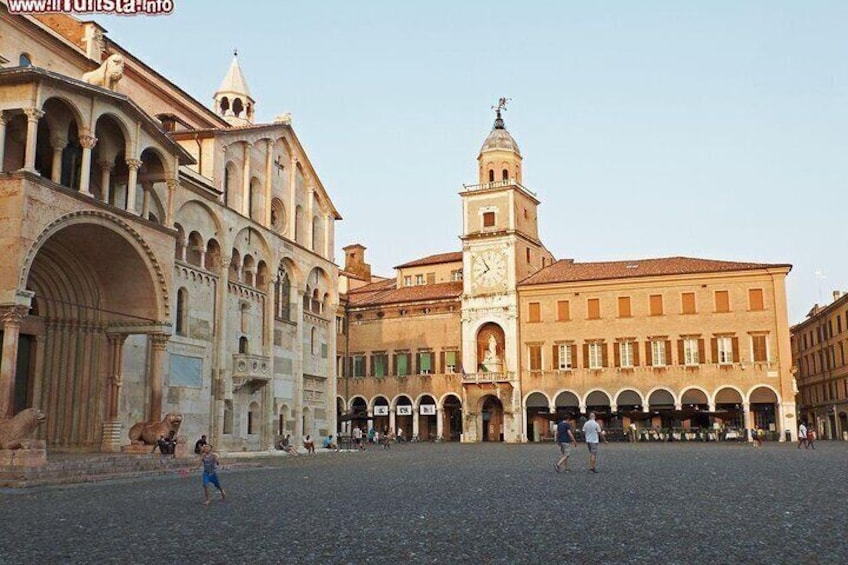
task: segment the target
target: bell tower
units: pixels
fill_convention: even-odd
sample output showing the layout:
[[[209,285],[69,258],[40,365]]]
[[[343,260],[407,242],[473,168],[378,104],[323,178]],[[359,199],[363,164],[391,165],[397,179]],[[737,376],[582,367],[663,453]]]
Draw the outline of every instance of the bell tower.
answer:
[[[497,181],[505,182],[511,180],[519,184],[522,182],[522,172],[521,167],[522,157],[518,145],[506,129],[502,114],[506,109],[507,98],[501,98],[496,108],[496,117],[493,128],[483,145],[478,156],[479,172],[479,184],[493,183]]]
[[[232,125],[239,126],[249,125],[253,123],[255,108],[255,102],[250,93],[238,61],[238,53],[236,49],[233,55],[233,59],[225,77],[214,95],[214,111]]]

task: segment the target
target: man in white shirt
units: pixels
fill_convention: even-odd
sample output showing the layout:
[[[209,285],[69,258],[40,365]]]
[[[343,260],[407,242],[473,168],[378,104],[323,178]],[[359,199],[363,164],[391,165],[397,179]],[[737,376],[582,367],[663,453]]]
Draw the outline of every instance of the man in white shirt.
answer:
[[[799,427],[798,436],[799,442],[797,447],[800,448],[803,444],[805,448],[809,447],[807,439],[807,429],[803,421]]]
[[[600,438],[603,433],[600,425],[596,420],[596,414],[592,411],[589,415],[589,420],[587,420],[583,427],[583,431],[585,439],[590,454],[589,458],[590,468],[591,473],[597,473],[596,464],[598,449]]]

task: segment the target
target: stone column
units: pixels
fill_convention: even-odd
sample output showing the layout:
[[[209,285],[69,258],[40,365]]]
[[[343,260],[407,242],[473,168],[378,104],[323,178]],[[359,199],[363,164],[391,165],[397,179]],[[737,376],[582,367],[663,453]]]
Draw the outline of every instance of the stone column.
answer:
[[[57,136],[53,136],[51,139],[51,146],[53,150],[51,174],[51,180],[57,184],[61,184],[62,170],[62,156],[64,148],[67,146],[67,139]]]
[[[389,410],[389,427],[390,431],[396,433],[396,408],[390,407]]]
[[[265,184],[265,202],[263,219],[263,223],[267,228],[271,228],[271,214],[272,192],[273,170],[273,141],[269,139],[266,142]]]
[[[242,191],[242,212],[246,217],[250,217],[250,181],[251,177],[250,172],[250,163],[251,159],[250,152],[253,145],[252,143],[246,142],[244,146],[243,168]]]
[[[292,319],[296,322],[295,349],[295,357],[293,366],[294,396],[295,405],[294,409],[295,425],[295,435],[298,441],[302,442],[304,432],[303,425],[303,371],[304,363],[303,359],[305,355],[303,342],[304,334],[304,327],[303,298],[305,293],[293,285],[291,295],[295,296],[296,300],[290,307],[292,314]]]
[[[126,211],[137,215],[136,206],[136,196],[138,177],[138,171],[142,165],[142,161],[138,159],[126,159],[128,170],[127,194]]]
[[[163,373],[166,358],[165,354],[169,338],[168,334],[150,334],[148,338],[151,345],[151,358],[149,379],[150,393],[150,414],[149,421],[160,421],[162,417]]]
[[[114,167],[114,163],[105,160],[98,163],[101,171],[101,200],[105,203],[109,204],[111,195],[110,184],[111,186],[111,173]]]
[[[102,425],[101,452],[119,452],[122,439],[121,431],[122,427],[119,417],[119,410],[120,390],[122,386],[122,376],[123,346],[127,337],[123,334],[107,334],[107,365],[105,377],[105,387],[106,417]]]
[[[413,405],[412,425],[411,436],[408,436],[408,440],[419,435],[419,425],[420,413],[416,412],[415,408]]]
[[[213,352],[213,383],[212,390],[209,427],[213,445],[221,443],[223,438],[223,418],[226,395],[228,390],[227,375],[227,368],[229,361],[227,354],[227,314],[228,272],[232,257],[227,255],[220,255],[221,263],[218,267],[218,277],[215,289],[215,319],[213,325],[213,341],[215,345]]]
[[[4,111],[0,111],[0,172],[5,172],[4,159],[5,161],[5,148],[6,128],[8,119]]]
[[[91,135],[82,134],[79,138],[80,143],[82,147],[82,156],[80,178],[80,193],[91,197],[90,187],[91,165],[92,150],[95,146],[97,142],[97,138]]]
[[[438,439],[444,439],[444,411],[441,407],[437,407],[437,419],[436,421],[437,425],[436,434]]]
[[[298,160],[292,155],[290,162],[290,178],[289,187],[290,191],[289,196],[289,207],[288,211],[289,215],[288,228],[288,236],[292,241],[296,241],[295,234],[296,236],[296,198],[297,166]]]
[[[179,185],[179,181],[176,177],[172,179],[167,179],[167,201],[165,215],[165,225],[170,228],[174,226],[174,216],[175,196]]]
[[[313,217],[314,195],[315,191],[313,186],[309,186],[307,194],[308,202],[307,200],[306,219],[307,232],[305,236],[306,247],[311,250],[314,250],[314,246],[313,235],[314,231],[313,224]]]
[[[143,183],[142,186],[143,196],[142,211],[141,216],[144,220],[149,218],[150,208],[151,192],[153,188],[151,183]]]
[[[29,310],[29,306],[18,305],[4,307],[0,312],[0,322],[3,328],[2,355],[0,362],[0,419],[13,416],[15,409],[15,381],[20,327]]]
[[[27,136],[26,140],[24,165],[23,169],[32,172],[37,172],[35,168],[36,149],[38,124],[39,119],[44,115],[44,112],[36,108],[24,108],[23,111],[27,118]]]
[[[753,420],[752,415],[750,411],[750,404],[745,401],[742,405],[744,421],[744,424],[747,435],[749,435],[749,441],[750,439],[750,431],[753,427]]]
[[[333,261],[332,253],[331,230],[330,228],[331,224],[331,217],[329,213],[323,213],[324,225],[324,245],[322,250],[320,250],[324,257],[329,260]]]

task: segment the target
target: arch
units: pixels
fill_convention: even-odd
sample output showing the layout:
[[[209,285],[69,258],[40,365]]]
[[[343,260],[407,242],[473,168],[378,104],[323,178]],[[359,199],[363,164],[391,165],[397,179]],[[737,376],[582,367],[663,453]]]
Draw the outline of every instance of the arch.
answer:
[[[285,232],[287,219],[286,214],[286,209],[281,199],[277,198],[273,198],[271,208],[271,228],[281,234]]]
[[[476,367],[479,372],[493,372],[498,373],[503,372],[505,347],[505,333],[502,327],[498,323],[492,322],[484,322],[479,328],[476,333]]]
[[[680,404],[683,406],[688,405],[709,406],[709,395],[703,388],[696,386],[690,386],[683,390],[680,395]]]
[[[261,290],[266,290],[269,282],[268,268],[265,261],[260,259],[257,264],[256,269],[255,286]]]
[[[232,111],[234,116],[239,117],[244,110],[244,105],[240,97],[234,97],[232,104]]]
[[[594,407],[611,407],[612,403],[610,395],[605,391],[601,389],[595,389],[588,392],[583,400],[587,410],[588,411]]]
[[[764,384],[759,384],[754,386],[750,389],[746,398],[750,404],[759,403],[780,403],[780,396],[777,390],[770,385]]]
[[[224,406],[223,429],[222,431],[223,435],[232,435],[233,431],[233,422],[234,418],[233,409],[233,404],[232,400],[224,400]]]
[[[204,268],[209,271],[217,272],[221,267],[221,263],[222,259],[220,246],[216,239],[211,238],[207,243],[204,265]]]
[[[666,407],[671,406],[672,408],[677,404],[677,400],[673,392],[667,388],[663,387],[656,387],[651,390],[647,396],[648,404],[651,409],[655,407]]]
[[[222,223],[219,217],[207,203],[199,200],[188,200],[181,205],[175,214],[175,219],[186,226],[190,226],[196,231],[202,235],[204,240],[209,239],[218,234],[223,232]]]
[[[254,401],[249,404],[247,415],[247,435],[254,435],[258,433],[258,429],[260,426],[260,407],[258,402]]]
[[[432,394],[428,393],[420,393],[414,400],[413,404],[416,409],[420,407],[425,400],[430,400],[433,405],[437,405],[437,400]]]
[[[352,396],[348,404],[349,410],[354,411],[358,407],[362,407],[368,410],[368,402],[366,398],[359,394],[355,394],[357,395]]]
[[[730,405],[743,404],[745,396],[740,389],[733,385],[724,385],[718,388],[717,388],[712,400],[717,407],[720,404]]]
[[[56,94],[47,97],[41,104],[41,110],[45,112],[45,117],[48,123],[67,126],[71,122],[65,122],[61,116],[56,116],[54,112],[64,110],[69,112],[69,118],[76,123],[78,128],[86,123],[83,112],[74,101],[66,97]]]
[[[461,399],[457,393],[449,392],[442,395],[438,400],[438,407],[444,409],[445,403],[448,399],[452,399],[456,401],[461,407],[462,403]]]
[[[302,205],[296,205],[295,212],[294,238],[295,242],[303,244],[302,240],[304,229],[303,223],[304,221],[304,213]]]
[[[220,99],[219,106],[219,111],[221,115],[226,115],[230,108],[230,103],[228,97],[224,96]]]
[[[110,153],[107,158],[113,154],[123,153],[128,158],[133,158],[137,157],[132,153],[132,143],[134,139],[133,132],[134,128],[130,128],[122,116],[108,110],[106,110],[94,116],[94,135],[98,138],[97,146],[101,149],[108,146]],[[116,131],[120,133],[121,143],[118,142],[114,135]]]
[[[564,407],[574,407],[579,408],[581,404],[578,394],[576,392],[569,390],[560,390],[554,397],[554,403],[557,408]]]
[[[152,145],[147,145],[141,150],[139,158],[142,162],[142,167],[139,171],[139,182],[145,179],[154,182],[164,181],[171,178],[177,178],[170,164],[173,158],[164,153],[158,146]]]
[[[631,388],[624,388],[617,392],[614,397],[615,399],[615,404],[620,411],[624,407],[633,407],[629,409],[638,409],[635,407],[641,407],[645,405],[644,399],[639,392]]]
[[[317,215],[312,217],[311,228],[312,233],[311,248],[313,252],[320,253],[323,247],[323,239],[321,227],[321,218]]]
[[[318,354],[316,349],[317,343],[317,328],[312,327],[310,333],[310,351],[313,356]]]
[[[255,176],[251,178],[249,186],[249,195],[248,207],[249,217],[256,222],[263,222],[264,200],[264,192],[261,181]]]
[[[488,182],[492,183],[495,179],[495,174],[494,169],[492,169],[490,168],[488,172]]]
[[[248,254],[245,254],[242,263],[242,282],[251,286],[255,286],[256,266],[256,262],[252,255]]]
[[[525,395],[524,404],[527,407],[543,407],[547,409],[550,407],[550,401],[548,397],[544,392],[540,391],[534,391]]]
[[[395,408],[400,405],[406,406],[410,406],[414,405],[413,401],[409,395],[402,393],[395,396],[391,401],[390,407]],[[403,400],[403,402],[400,401]]]
[[[502,180],[504,181],[508,181],[509,179],[509,172],[508,168],[503,168],[502,171]]]
[[[236,165],[231,161],[227,161],[225,165],[223,177],[223,185],[222,189],[223,195],[223,202],[225,206],[234,207],[233,198],[233,188],[235,187],[236,169]]]
[[[203,263],[202,259],[205,249],[202,237],[197,231],[192,231],[188,237],[188,244],[186,250],[185,258],[186,262],[195,266],[202,267]]]
[[[478,402],[478,408],[480,416],[479,423],[482,428],[481,432],[478,436],[483,442],[499,442],[503,441],[504,429],[504,409],[503,404],[499,397],[493,394],[486,394],[481,397]]]
[[[271,248],[265,236],[257,230],[251,227],[246,226],[237,233],[234,239],[234,247],[247,246],[251,249],[259,248],[258,258],[266,259],[266,263],[272,255]]]

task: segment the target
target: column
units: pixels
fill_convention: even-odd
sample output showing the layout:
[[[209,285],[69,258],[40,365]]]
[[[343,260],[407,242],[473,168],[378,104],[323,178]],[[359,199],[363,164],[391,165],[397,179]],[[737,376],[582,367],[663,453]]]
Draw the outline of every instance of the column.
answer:
[[[314,187],[310,186],[307,193],[308,201],[307,200],[306,221],[306,232],[305,237],[306,247],[311,250],[315,250],[314,248],[313,233],[314,235],[313,222],[314,191]]]
[[[213,352],[213,382],[211,399],[209,427],[213,445],[220,444],[223,437],[223,417],[226,394],[228,390],[226,377],[228,360],[227,351],[227,284],[229,265],[233,257],[221,254],[221,263],[218,267],[218,277],[215,289],[215,303],[213,327],[213,341],[215,345]],[[222,240],[222,249],[225,244]]]
[[[120,450],[120,445],[122,440],[121,423],[118,417],[119,413],[119,405],[120,391],[122,384],[122,372],[123,346],[127,336],[123,334],[107,334],[107,364],[105,374],[105,388],[106,416],[102,426],[101,452],[115,452]]]
[[[266,142],[265,184],[265,196],[263,224],[270,229],[271,225],[272,184],[273,176],[273,141],[269,139]]]
[[[179,180],[176,178],[166,180],[168,193],[167,196],[166,212],[165,225],[170,228],[174,226],[174,214],[175,198],[176,192],[179,186]]]
[[[150,393],[150,414],[149,421],[159,421],[162,417],[163,371],[166,358],[165,354],[169,338],[168,334],[150,334],[148,338],[151,348],[151,359],[149,379]]]
[[[4,162],[5,156],[5,141],[6,135],[7,117],[4,111],[0,111],[0,172],[5,172]]]
[[[142,186],[143,195],[142,212],[141,216],[144,220],[149,218],[150,208],[151,192],[153,189],[152,183],[144,183],[140,186]]]
[[[328,212],[323,214],[324,224],[324,248],[320,250],[325,258],[332,261],[331,223],[331,216]]]
[[[97,142],[97,138],[91,135],[82,134],[79,138],[80,143],[82,147],[82,157],[80,177],[80,192],[85,195],[91,196],[90,187],[91,162],[92,150]]]
[[[37,172],[35,168],[36,149],[38,122],[40,118],[44,115],[44,112],[36,108],[24,108],[23,111],[27,118],[27,136],[26,140],[24,165],[23,169],[32,172]]]
[[[109,205],[111,197],[111,173],[114,167],[114,163],[105,160],[98,163],[101,171],[101,200]]]
[[[291,241],[296,241],[295,235],[297,230],[296,225],[296,201],[297,163],[297,159],[293,156],[291,157],[289,171],[290,175],[289,190],[290,188],[289,198],[289,206],[288,211],[289,215],[288,228],[288,236]]]
[[[393,407],[389,407],[389,428],[391,432],[396,433],[396,409]]]
[[[250,172],[250,152],[252,147],[252,143],[246,142],[244,146],[243,168],[242,191],[242,214],[250,218],[250,181],[251,177]]]
[[[62,153],[67,144],[67,139],[57,136],[51,136],[51,146],[53,150],[51,174],[51,180],[57,184],[61,184],[62,170]]]
[[[437,407],[437,417],[436,424],[437,422],[437,427],[436,431],[437,439],[444,440],[444,411],[441,407]]]
[[[750,441],[750,431],[753,427],[753,420],[752,415],[750,411],[750,404],[746,402],[742,404],[744,420],[744,424],[746,432]]]
[[[15,380],[20,327],[29,310],[29,306],[16,305],[9,307],[5,307],[0,313],[0,322],[3,328],[2,353],[2,360],[0,360],[0,419],[13,416],[15,411]]]
[[[127,194],[126,211],[137,215],[136,206],[136,196],[138,177],[138,171],[142,165],[142,161],[138,159],[126,159],[128,170]]]
[[[294,409],[295,425],[295,435],[298,441],[302,441],[304,432],[303,427],[303,358],[305,354],[303,340],[304,334],[303,299],[305,292],[293,285],[292,286],[292,295],[296,297],[295,302],[291,305],[292,317],[296,324],[295,349],[295,356],[293,369],[294,391],[294,397],[295,405]]]
[[[417,410],[415,406],[413,406],[412,425],[411,435],[408,435],[407,438],[411,440],[413,438],[419,436],[419,423],[420,415]]]

